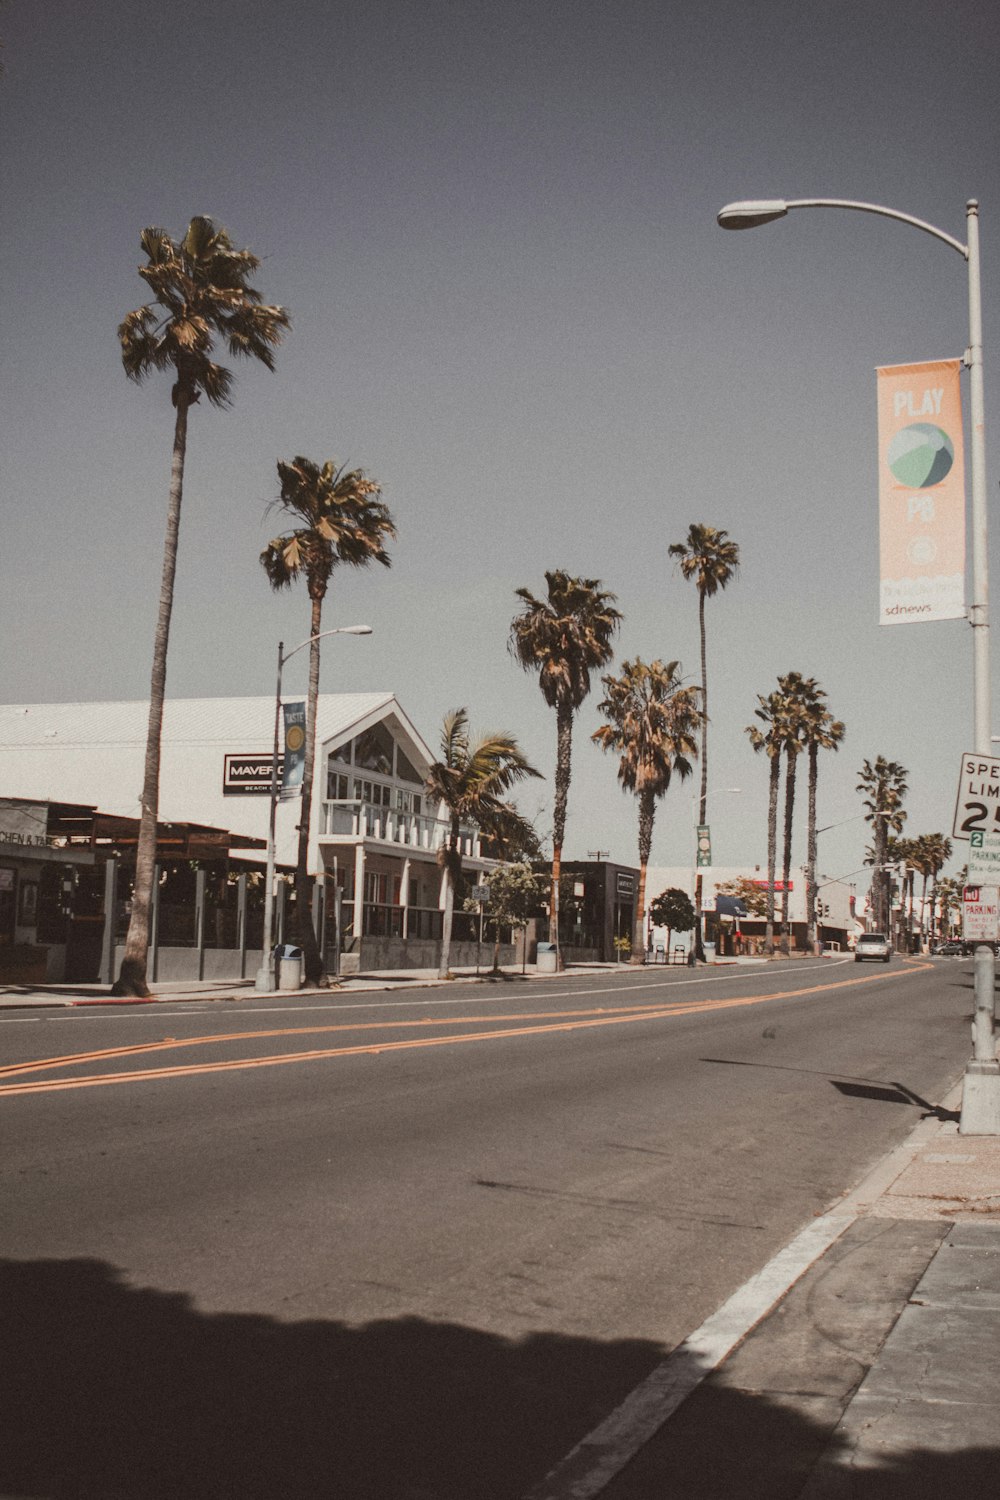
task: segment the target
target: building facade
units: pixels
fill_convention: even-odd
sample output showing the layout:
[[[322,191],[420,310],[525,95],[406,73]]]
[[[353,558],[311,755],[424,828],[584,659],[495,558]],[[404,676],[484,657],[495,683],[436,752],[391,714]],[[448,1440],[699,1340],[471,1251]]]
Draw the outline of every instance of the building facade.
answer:
[[[345,967],[430,966],[436,964],[441,922],[441,873],[436,856],[449,827],[423,789],[433,755],[392,693],[320,695],[317,714],[315,774],[309,836],[308,869],[317,881],[319,915],[328,948],[337,943]],[[241,842],[267,840],[276,707],[273,698],[252,698],[167,700],[162,733],[159,817],[165,822],[196,823],[231,832],[229,859],[233,868],[262,867],[261,849],[237,848]],[[129,702],[0,706],[0,790],[20,798],[82,803],[125,818],[138,818],[149,704]],[[279,871],[291,871],[297,860],[299,797],[276,804],[275,850]],[[495,864],[484,852],[477,828],[461,830],[462,866],[473,881]],[[460,947],[455,962],[467,961]]]

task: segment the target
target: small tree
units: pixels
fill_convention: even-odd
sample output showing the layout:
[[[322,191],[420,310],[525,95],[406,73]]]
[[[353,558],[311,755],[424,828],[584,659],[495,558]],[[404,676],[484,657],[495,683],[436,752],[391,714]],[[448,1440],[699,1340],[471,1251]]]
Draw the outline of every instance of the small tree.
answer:
[[[767,914],[767,889],[747,877],[738,877],[728,881],[719,883],[716,887],[717,894],[732,897],[742,902],[746,909],[748,915],[758,918],[765,918]]]
[[[695,908],[686,892],[678,888],[668,888],[655,897],[650,906],[650,915],[654,925],[667,928],[667,955],[670,950],[670,939],[673,932],[685,933],[691,931],[695,925],[696,917]]]
[[[499,865],[489,873],[487,880],[490,891],[489,900],[482,904],[484,915],[494,926],[494,954],[492,972],[497,975],[501,972],[499,960],[500,930],[503,925],[523,930],[532,916],[540,909],[543,891],[548,884],[547,876],[536,872],[525,861]],[[470,898],[466,903],[466,910],[478,910],[480,904]]]

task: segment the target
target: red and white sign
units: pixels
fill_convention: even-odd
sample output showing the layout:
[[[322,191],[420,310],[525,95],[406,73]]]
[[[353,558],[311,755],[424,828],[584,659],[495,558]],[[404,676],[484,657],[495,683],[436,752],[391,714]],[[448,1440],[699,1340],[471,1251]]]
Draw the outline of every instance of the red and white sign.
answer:
[[[963,939],[967,941],[996,942],[1000,933],[1000,893],[996,888],[967,886],[963,891]]]

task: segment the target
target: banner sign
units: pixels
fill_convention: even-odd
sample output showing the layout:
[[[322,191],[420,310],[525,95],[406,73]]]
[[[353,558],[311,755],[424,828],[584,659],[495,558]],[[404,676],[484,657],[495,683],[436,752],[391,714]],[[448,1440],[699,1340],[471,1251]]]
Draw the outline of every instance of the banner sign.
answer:
[[[878,411],[880,550],[880,625],[965,618],[965,493],[959,359],[877,368]]]
[[[699,825],[696,829],[696,863],[698,867],[710,867],[712,862],[710,828],[706,825]]]
[[[284,760],[280,796],[283,801],[301,794],[304,769],[306,735],[305,722],[305,702],[283,704],[284,726]]]

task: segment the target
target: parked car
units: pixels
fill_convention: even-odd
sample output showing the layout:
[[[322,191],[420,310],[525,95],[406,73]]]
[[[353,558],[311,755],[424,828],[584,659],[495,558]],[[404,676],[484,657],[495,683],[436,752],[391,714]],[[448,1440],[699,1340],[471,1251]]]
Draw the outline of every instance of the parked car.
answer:
[[[956,939],[950,939],[937,942],[932,952],[937,956],[968,956],[969,948],[965,941]]]
[[[865,960],[878,960],[889,963],[892,952],[892,947],[889,939],[884,933],[872,932],[859,935],[855,948],[855,962],[861,962]]]

